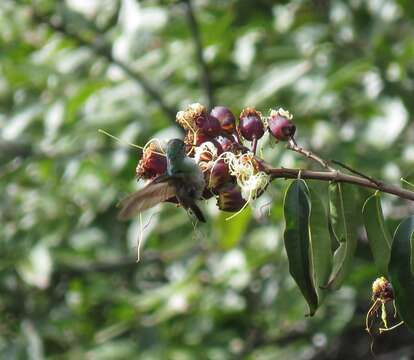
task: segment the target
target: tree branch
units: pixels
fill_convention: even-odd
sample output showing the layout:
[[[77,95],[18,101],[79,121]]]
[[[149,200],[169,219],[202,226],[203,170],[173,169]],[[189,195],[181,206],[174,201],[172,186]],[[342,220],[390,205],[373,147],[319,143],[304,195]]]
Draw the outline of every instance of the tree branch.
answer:
[[[188,23],[193,39],[195,45],[196,55],[197,60],[199,64],[200,70],[200,82],[206,94],[207,100],[207,105],[210,110],[214,103],[214,99],[213,88],[210,73],[206,62],[204,58],[201,38],[198,24],[194,13],[192,4],[190,0],[184,0],[186,7],[186,14]]]
[[[343,163],[332,159],[331,162],[338,165],[355,174],[364,178],[365,178],[378,185],[381,185],[381,182],[374,179],[358,171]]]
[[[344,174],[338,171],[315,171],[298,169],[282,168],[274,168],[263,162],[261,162],[264,173],[265,172],[271,176],[272,180],[279,178],[288,178],[293,179],[299,177],[303,179],[313,179],[317,180],[339,182],[352,184],[368,188],[395,195],[402,198],[414,201],[414,192],[395,186],[382,183],[378,181],[374,182],[373,181],[363,177],[352,175]]]
[[[329,166],[328,161],[324,160],[312,152],[308,150],[303,149],[303,148],[298,146],[295,139],[292,137],[288,142],[287,147],[288,149],[298,153],[317,162],[318,163],[323,167],[329,170],[330,171],[334,171],[336,170]]]
[[[98,55],[104,58],[109,62],[118,66],[130,77],[138,83],[159,106],[168,119],[175,124],[175,118],[177,111],[176,109],[167,104],[159,90],[148,81],[144,75],[130,67],[122,61],[114,58],[111,52],[106,45],[98,45],[98,41],[92,42],[85,39],[77,33],[69,30],[65,24],[55,21],[50,17],[38,14],[34,9],[32,15],[32,16],[35,21],[39,23],[45,24],[52,29],[75,41],[80,45],[88,48]]]

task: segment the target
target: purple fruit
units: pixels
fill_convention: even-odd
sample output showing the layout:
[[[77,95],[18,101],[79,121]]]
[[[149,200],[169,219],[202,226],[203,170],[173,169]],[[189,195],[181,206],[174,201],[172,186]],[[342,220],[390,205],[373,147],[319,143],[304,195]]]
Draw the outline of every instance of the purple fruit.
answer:
[[[235,132],[236,128],[236,119],[232,112],[227,107],[223,106],[216,106],[211,110],[210,115],[211,115],[218,119],[219,123],[220,123],[221,129],[224,133],[231,134]]]
[[[242,197],[240,189],[237,185],[230,185],[222,190],[219,194],[217,200],[217,205],[221,211],[235,212],[241,210],[246,203],[246,200]]]
[[[213,116],[206,114],[199,117],[195,120],[195,123],[200,132],[211,138],[215,137],[219,135],[221,131],[221,126],[219,120]]]
[[[222,152],[226,152],[228,151],[232,152],[235,148],[237,144],[229,138],[228,137],[220,136],[219,136],[214,139],[218,142],[217,143],[221,145]]]
[[[277,110],[279,111],[272,110],[270,116],[268,120],[268,128],[271,135],[280,141],[286,141],[290,139],[295,135],[296,127],[291,120],[291,116],[289,113],[282,110]]]
[[[220,160],[216,162],[215,162],[213,166],[209,172],[209,176],[207,180],[208,187],[215,191],[219,190],[225,185],[231,181],[231,174],[230,176],[228,165],[223,161],[225,160]]]
[[[240,115],[240,122],[238,128],[239,132],[246,140],[251,141],[260,139],[264,133],[264,128],[263,123],[261,119],[261,115],[256,109],[252,108],[245,108]]]

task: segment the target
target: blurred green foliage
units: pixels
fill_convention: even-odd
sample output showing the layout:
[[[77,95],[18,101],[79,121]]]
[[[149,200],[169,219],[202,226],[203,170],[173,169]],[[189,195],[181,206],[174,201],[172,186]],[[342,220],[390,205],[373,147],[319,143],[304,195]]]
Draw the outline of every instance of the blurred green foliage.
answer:
[[[186,213],[169,204],[144,214],[142,261],[136,264],[136,244],[140,222],[121,223],[116,220],[116,201],[137,187],[133,173],[139,156],[136,149],[114,142],[97,131],[102,128],[126,141],[143,145],[152,137],[166,139],[181,135],[171,114],[193,102],[208,103],[196,55],[194,32],[189,24],[185,2],[153,0],[0,1],[0,341],[0,357],[6,359],[232,359],[322,359],[365,358],[370,352],[370,339],[363,331],[363,317],[369,307],[371,282],[377,276],[364,233],[360,231],[355,270],[342,289],[329,295],[313,319],[305,318],[306,304],[289,274],[283,242],[283,192],[288,182],[277,180],[254,207],[229,222],[215,208],[214,199],[204,205],[209,224],[194,228]],[[200,0],[193,3],[216,102],[239,113],[244,106],[255,106],[262,111],[281,106],[292,111],[298,130],[298,141],[329,159],[337,159],[376,177],[398,184],[401,176],[412,180],[414,160],[413,94],[414,84],[414,3],[404,0],[234,1]],[[373,343],[377,352],[399,351],[397,356],[413,356],[414,350],[408,330],[401,328]],[[309,163],[280,146],[272,147],[263,140],[263,157],[276,166],[310,167]],[[390,230],[404,217],[414,212],[413,204],[385,195],[382,204]],[[158,92],[151,94],[148,84]]]

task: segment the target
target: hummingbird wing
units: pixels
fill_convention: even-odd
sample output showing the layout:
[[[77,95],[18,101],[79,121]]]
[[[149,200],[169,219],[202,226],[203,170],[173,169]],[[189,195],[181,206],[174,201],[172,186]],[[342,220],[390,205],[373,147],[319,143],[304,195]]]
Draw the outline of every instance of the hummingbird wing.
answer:
[[[121,209],[118,215],[118,219],[123,220],[127,220],[132,217],[138,213],[148,209],[176,195],[176,187],[169,182],[152,182],[144,188],[133,193],[128,196],[120,201],[118,205]]]

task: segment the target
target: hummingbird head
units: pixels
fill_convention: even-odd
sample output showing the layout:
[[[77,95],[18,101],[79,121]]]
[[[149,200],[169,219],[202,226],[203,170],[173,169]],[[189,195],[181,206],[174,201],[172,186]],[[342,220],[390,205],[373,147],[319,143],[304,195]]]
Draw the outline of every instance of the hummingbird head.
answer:
[[[177,139],[172,139],[168,141],[166,151],[167,159],[173,160],[178,159],[182,159],[186,156],[185,147],[185,143],[180,139],[175,138]]]

